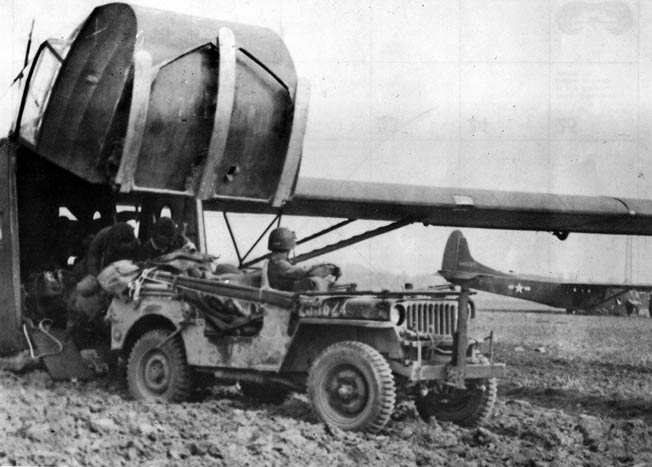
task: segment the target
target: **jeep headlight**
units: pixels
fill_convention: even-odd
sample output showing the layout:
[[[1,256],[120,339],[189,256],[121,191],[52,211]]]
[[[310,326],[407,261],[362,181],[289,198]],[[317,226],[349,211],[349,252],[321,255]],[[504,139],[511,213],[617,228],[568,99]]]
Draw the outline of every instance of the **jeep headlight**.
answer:
[[[406,312],[405,307],[401,304],[394,304],[390,309],[389,316],[389,320],[395,324],[395,325],[400,326],[405,320]]]

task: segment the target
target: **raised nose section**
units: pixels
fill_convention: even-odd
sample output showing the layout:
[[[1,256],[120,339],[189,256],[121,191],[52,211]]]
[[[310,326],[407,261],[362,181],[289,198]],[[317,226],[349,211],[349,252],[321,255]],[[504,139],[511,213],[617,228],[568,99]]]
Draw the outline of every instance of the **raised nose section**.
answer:
[[[26,84],[23,107],[18,123],[19,137],[42,156],[92,183],[117,185],[122,192],[145,191],[184,195],[206,200],[211,198],[268,203],[279,207],[291,197],[299,169],[309,96],[308,83],[299,84],[293,62],[285,45],[277,34],[265,28],[114,3],[95,8],[70,39],[58,47],[42,46]]]

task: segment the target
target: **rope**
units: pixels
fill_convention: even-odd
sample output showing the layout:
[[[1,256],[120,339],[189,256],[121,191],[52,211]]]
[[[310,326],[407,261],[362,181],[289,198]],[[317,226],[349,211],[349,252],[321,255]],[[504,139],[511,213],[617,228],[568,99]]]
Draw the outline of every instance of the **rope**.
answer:
[[[152,268],[144,269],[142,273],[133,281],[129,285],[129,296],[134,300],[132,301],[138,302],[140,298],[140,295],[143,284],[147,279],[153,282],[165,283],[161,281],[149,276],[149,274],[158,268],[154,267]]]

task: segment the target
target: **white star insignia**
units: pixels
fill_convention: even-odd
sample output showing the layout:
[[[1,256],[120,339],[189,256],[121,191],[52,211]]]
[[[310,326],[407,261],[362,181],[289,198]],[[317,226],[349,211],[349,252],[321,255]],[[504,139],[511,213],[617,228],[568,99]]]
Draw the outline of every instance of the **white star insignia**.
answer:
[[[512,284],[508,285],[508,288],[516,293],[523,293],[523,291],[527,291],[526,292],[531,290],[531,287],[527,286],[523,286],[520,282],[517,284]]]

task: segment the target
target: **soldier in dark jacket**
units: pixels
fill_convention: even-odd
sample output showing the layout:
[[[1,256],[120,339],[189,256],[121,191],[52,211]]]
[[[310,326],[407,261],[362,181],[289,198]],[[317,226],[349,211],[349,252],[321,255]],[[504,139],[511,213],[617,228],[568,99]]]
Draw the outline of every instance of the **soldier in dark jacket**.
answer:
[[[123,259],[136,259],[138,254],[139,243],[134,234],[133,228],[127,223],[120,222],[99,231],[93,238],[90,243],[86,257],[86,274],[96,277],[104,268],[113,262]]]
[[[328,282],[326,278],[331,275],[337,278],[341,275],[340,268],[332,264],[324,264],[308,268],[292,264],[289,259],[289,252],[295,247],[295,236],[293,232],[285,228],[277,228],[270,233],[268,247],[272,252],[267,268],[267,275],[270,286],[280,290],[293,291],[328,290]]]
[[[142,248],[141,254],[142,260],[148,260],[174,252],[172,251],[183,250],[192,253],[197,251],[195,245],[186,237],[181,232],[174,220],[168,217],[160,217],[152,228],[152,235]]]
[[[103,319],[110,300],[108,295],[101,288],[97,278],[101,271],[115,261],[124,259],[137,260],[140,245],[134,234],[133,228],[128,223],[117,223],[99,231],[90,242],[86,256],[80,263],[74,272],[79,280],[74,286],[65,293],[64,299],[70,313],[68,326],[73,329],[73,336],[78,344],[95,342],[99,337],[106,337],[108,333],[108,327]]]

